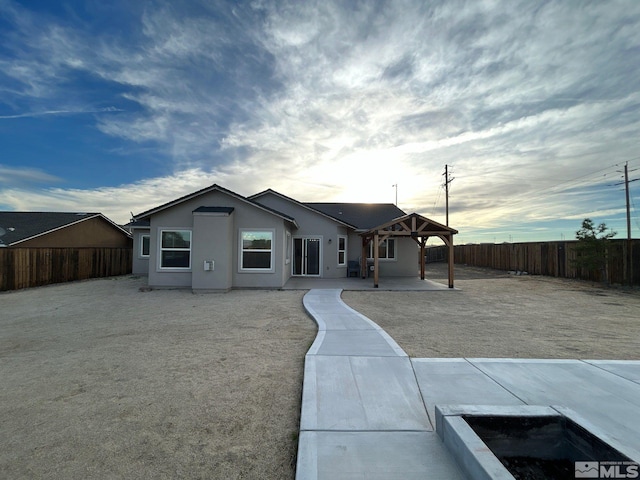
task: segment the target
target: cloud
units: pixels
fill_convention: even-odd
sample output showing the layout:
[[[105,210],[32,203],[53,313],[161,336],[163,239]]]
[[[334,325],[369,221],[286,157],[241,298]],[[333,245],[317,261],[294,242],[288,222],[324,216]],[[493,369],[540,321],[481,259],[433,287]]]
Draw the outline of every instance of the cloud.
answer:
[[[61,198],[66,194],[75,201],[91,203],[117,192],[126,211],[141,203],[129,191],[140,190],[149,206],[168,200],[170,188],[159,199],[149,189],[175,181],[181,195],[215,181],[246,195],[270,186],[300,200],[392,201],[396,182],[403,209],[440,212],[443,165],[454,165],[456,179],[452,185],[452,220],[468,228],[587,214],[591,211],[613,213],[611,194],[553,192],[553,186],[591,171],[594,165],[610,165],[637,158],[637,133],[640,127],[640,99],[636,81],[640,68],[640,2],[594,3],[509,1],[495,2],[297,2],[267,0],[239,5],[223,2],[153,2],[121,13],[124,22],[137,28],[93,32],[83,21],[50,20],[43,29],[38,16],[7,1],[0,8],[14,28],[2,38],[14,56],[0,57],[0,71],[13,82],[0,82],[7,104],[16,110],[27,98],[38,99],[40,108],[22,108],[46,115],[63,114],[62,102],[76,78],[86,76],[109,87],[110,97],[100,100],[121,110],[118,115],[96,117],[95,127],[106,136],[154,148],[168,161],[160,179],[127,182],[114,190],[49,190],[41,194]],[[9,113],[0,118],[16,118],[35,114]],[[84,97],[83,105],[97,105]]]
[[[0,188],[13,185],[29,185],[36,184],[57,183],[61,181],[61,179],[40,170],[31,168],[18,168],[0,164]]]
[[[57,110],[47,111],[33,112],[11,115],[0,115],[0,119],[10,119],[29,118],[53,115],[66,115],[89,114],[103,113],[116,112],[121,112],[125,110],[114,107],[107,107],[105,108],[96,109],[90,110]]]
[[[136,214],[216,182],[219,177],[197,169],[183,171],[175,175],[144,180],[114,187],[105,187],[94,189],[77,189],[49,188],[41,190],[25,187],[13,187],[0,190],[0,205],[5,205],[11,210],[17,210],[85,212],[100,212],[118,223],[125,223],[129,221],[131,212]],[[0,168],[0,174],[5,173]]]

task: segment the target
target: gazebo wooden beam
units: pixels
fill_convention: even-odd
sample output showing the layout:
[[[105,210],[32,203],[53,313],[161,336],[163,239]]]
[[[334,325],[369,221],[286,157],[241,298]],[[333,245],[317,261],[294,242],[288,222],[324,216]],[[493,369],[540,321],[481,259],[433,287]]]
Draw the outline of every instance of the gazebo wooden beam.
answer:
[[[378,230],[374,232],[382,237],[383,235],[385,239],[389,237],[400,236],[414,236],[412,237],[435,236],[448,235],[450,232],[434,231],[419,231],[396,231],[382,230]]]

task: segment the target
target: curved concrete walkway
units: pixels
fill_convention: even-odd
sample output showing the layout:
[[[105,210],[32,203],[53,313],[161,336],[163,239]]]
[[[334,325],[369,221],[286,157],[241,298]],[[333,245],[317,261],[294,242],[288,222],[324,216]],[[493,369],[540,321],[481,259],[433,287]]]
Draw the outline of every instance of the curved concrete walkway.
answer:
[[[317,479],[463,479],[460,471],[434,431],[433,422],[427,413],[411,362],[406,354],[387,333],[371,320],[344,304],[340,297],[341,289],[313,289],[306,294],[303,301],[305,308],[318,324],[318,334],[305,359],[303,394],[296,479]]]
[[[522,415],[531,406],[553,406],[560,413],[566,411],[584,420],[591,431],[628,457],[640,463],[640,361],[545,359],[410,359],[388,334],[372,321],[344,304],[340,297],[341,289],[308,291],[303,300],[305,308],[318,324],[318,334],[306,356],[296,479],[412,479],[451,480],[466,478],[434,429],[436,405],[447,415],[467,411],[505,412],[503,407],[514,408]],[[472,451],[455,447],[456,454]],[[467,458],[460,465],[472,465]]]

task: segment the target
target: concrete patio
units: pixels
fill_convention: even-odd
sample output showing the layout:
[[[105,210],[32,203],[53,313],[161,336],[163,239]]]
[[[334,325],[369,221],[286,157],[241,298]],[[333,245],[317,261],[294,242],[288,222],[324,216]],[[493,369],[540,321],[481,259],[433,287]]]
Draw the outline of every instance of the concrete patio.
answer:
[[[410,359],[389,335],[376,324],[342,302],[339,289],[327,290],[313,289],[304,298],[305,308],[318,324],[318,336],[306,355],[297,468],[297,479],[461,479],[467,477],[435,431],[436,406],[553,406],[558,410],[569,409],[583,418],[611,445],[636,462],[640,461],[640,361],[500,359]]]
[[[363,279],[358,277],[328,278],[300,277],[291,277],[284,286],[282,290],[337,289],[351,291],[365,291],[369,290],[388,291],[423,291],[450,290],[447,285],[426,279],[422,281],[417,275],[409,277],[382,277],[379,283],[379,287],[375,289],[372,278]]]

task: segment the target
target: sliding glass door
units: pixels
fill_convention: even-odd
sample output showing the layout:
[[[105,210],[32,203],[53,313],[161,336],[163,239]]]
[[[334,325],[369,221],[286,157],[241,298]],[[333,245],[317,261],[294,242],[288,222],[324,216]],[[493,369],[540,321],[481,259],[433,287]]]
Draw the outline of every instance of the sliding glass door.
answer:
[[[321,247],[322,243],[320,238],[309,237],[294,238],[293,247],[293,275],[300,276],[320,276],[321,252]]]

